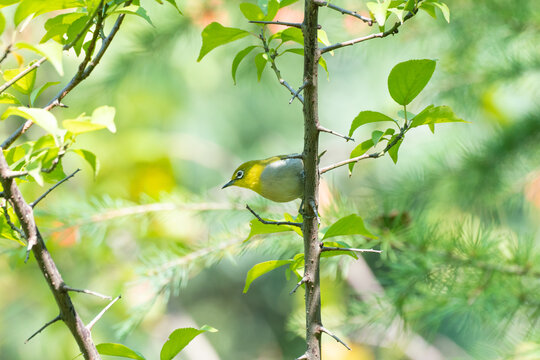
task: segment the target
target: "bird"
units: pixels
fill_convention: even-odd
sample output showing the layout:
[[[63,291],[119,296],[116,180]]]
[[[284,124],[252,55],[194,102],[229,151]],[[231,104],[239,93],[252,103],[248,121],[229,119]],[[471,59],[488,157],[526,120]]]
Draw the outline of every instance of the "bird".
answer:
[[[293,154],[289,155],[282,155],[270,157],[265,159],[248,161],[240,165],[234,172],[230,181],[223,186],[222,189],[232,186],[236,186],[249,189],[274,202],[288,202],[302,197],[304,186],[304,172],[302,156],[298,154]]]

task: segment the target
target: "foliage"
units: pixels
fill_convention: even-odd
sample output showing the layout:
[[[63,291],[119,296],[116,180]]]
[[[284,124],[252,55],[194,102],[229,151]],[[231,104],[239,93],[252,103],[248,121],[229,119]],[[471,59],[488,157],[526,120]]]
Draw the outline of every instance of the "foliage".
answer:
[[[240,61],[234,77],[241,86],[230,89],[230,74],[222,70],[254,37],[248,36],[216,51],[195,66],[204,19],[232,26],[242,14],[233,3],[180,2],[184,18],[151,1],[142,2],[156,28],[135,14],[119,33],[122,49],[112,46],[99,71],[64,101],[70,108],[54,112],[61,129],[63,119],[74,119],[105,104],[115,106],[116,135],[104,131],[80,135],[71,149],[86,148],[96,154],[101,170],[94,182],[90,170],[56,190],[34,211],[50,249],[70,284],[86,286],[105,293],[122,293],[124,300],[113,306],[93,330],[96,338],[121,342],[148,355],[160,349],[171,327],[158,341],[151,337],[180,314],[189,314],[198,324],[213,323],[223,335],[208,338],[221,358],[245,359],[247,355],[292,358],[302,350],[302,304],[288,294],[298,280],[283,281],[287,267],[268,273],[251,287],[248,296],[240,296],[247,271],[255,264],[270,259],[293,259],[301,250],[297,235],[290,231],[270,236],[258,235],[243,244],[250,231],[241,190],[226,200],[216,189],[239,159],[262,158],[271,154],[297,151],[300,128],[295,103],[281,107],[274,105],[290,99],[263,70],[258,87],[253,65],[256,47]],[[404,357],[401,348],[365,347],[358,326],[387,324],[404,289],[408,293],[399,312],[418,335],[459,345],[463,356],[482,358],[508,358],[533,354],[539,338],[535,312],[506,312],[511,304],[531,310],[532,301],[515,302],[520,293],[536,294],[534,279],[495,273],[490,281],[467,246],[463,256],[472,260],[465,266],[440,256],[475,233],[458,234],[466,218],[485,227],[480,241],[497,237],[489,264],[506,264],[520,248],[536,254],[537,210],[533,187],[538,159],[537,119],[534,96],[538,91],[535,0],[519,1],[509,12],[507,1],[452,1],[452,21],[430,21],[426,11],[387,41],[369,42],[361,51],[352,47],[351,61],[325,54],[333,85],[342,89],[345,101],[336,109],[337,98],[324,83],[320,118],[336,129],[347,129],[361,109],[376,109],[390,115],[397,111],[385,90],[387,76],[394,64],[409,59],[437,59],[437,70],[427,86],[408,107],[407,119],[430,104],[447,104],[472,124],[437,127],[437,136],[432,136],[425,125],[417,128],[400,148],[397,167],[389,160],[357,163],[354,177],[347,179],[345,172],[323,177],[331,184],[321,216],[326,226],[350,214],[358,214],[378,239],[373,242],[357,236],[343,238],[350,247],[382,247],[383,255],[364,255],[386,292],[367,304],[348,284],[350,260],[340,257],[323,259],[323,312],[329,328],[342,331],[354,352],[385,359]],[[53,325],[25,346],[20,342],[56,312],[40,278],[24,262],[24,249],[15,241],[3,240],[1,318],[2,352],[8,358],[32,358],[45,353],[39,339],[53,339],[65,346],[45,349],[52,358],[71,358],[78,352],[61,325]],[[15,106],[42,107],[59,89],[50,85],[33,101],[12,88],[0,95],[0,102]],[[352,25],[345,18],[332,20],[324,30],[336,41],[335,28],[352,37],[364,36],[367,27]],[[277,207],[255,198],[248,200],[255,209],[276,220],[286,211],[294,213],[298,204]],[[294,75],[301,57],[279,56],[280,71],[299,86],[302,80]],[[102,308],[103,302],[73,295],[84,319],[89,319]],[[378,122],[356,128],[357,145],[364,139],[376,140],[386,123]],[[37,69],[34,95],[41,84],[59,80],[48,61]],[[2,69],[19,69],[16,56],[33,57],[31,51],[14,49],[15,55],[8,57]],[[321,139],[329,151],[320,164],[339,159],[327,137]],[[140,325],[118,338],[116,331],[134,317]],[[23,189],[34,199],[44,191],[31,182],[23,182]],[[66,77],[77,65],[71,55],[62,59]],[[82,164],[68,152],[61,166],[66,169]],[[152,277],[149,271],[177,261],[179,265]],[[36,40],[27,42],[37,44],[44,32],[30,21]],[[442,297],[437,284],[453,285],[453,291]],[[22,240],[4,221],[1,232]],[[446,275],[458,268],[461,273],[452,283]],[[388,29],[397,17],[393,11],[384,22]],[[18,144],[36,139],[37,128]],[[2,10],[7,19],[6,33],[10,32],[9,8]],[[15,117],[5,120],[6,128],[15,128]],[[375,303],[388,305],[387,311],[375,311]],[[341,359],[341,353],[332,353],[324,358]],[[403,123],[405,113],[390,116]],[[12,221],[19,226],[12,209],[8,208]],[[360,12],[368,8],[361,3],[354,5]],[[169,283],[168,292],[154,291]],[[527,285],[516,293],[513,284]],[[142,309],[151,296],[153,306]]]

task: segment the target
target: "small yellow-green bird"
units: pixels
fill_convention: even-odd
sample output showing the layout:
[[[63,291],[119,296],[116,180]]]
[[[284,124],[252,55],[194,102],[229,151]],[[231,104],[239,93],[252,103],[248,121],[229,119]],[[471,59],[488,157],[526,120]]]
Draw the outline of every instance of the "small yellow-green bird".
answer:
[[[261,160],[254,160],[246,162],[239,166],[233,174],[230,181],[222,187],[237,186],[246,188],[254,191],[266,198],[275,202],[288,202],[296,199],[302,197],[304,185],[304,175],[303,162],[300,155],[296,154],[292,155],[285,155],[275,156]]]

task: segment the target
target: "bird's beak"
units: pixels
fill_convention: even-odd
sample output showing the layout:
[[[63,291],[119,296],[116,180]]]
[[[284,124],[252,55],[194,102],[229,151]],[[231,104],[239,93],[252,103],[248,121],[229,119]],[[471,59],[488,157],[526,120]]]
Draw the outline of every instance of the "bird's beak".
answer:
[[[235,180],[234,179],[230,181],[224,185],[221,189],[223,189],[232,185],[234,185]]]

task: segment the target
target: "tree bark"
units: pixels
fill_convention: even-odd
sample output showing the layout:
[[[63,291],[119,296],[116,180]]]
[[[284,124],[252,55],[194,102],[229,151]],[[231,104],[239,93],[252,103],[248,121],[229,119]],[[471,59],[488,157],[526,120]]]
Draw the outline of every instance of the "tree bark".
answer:
[[[304,274],[306,315],[306,342],[307,348],[304,358],[311,360],[321,360],[321,306],[319,273],[321,248],[318,237],[318,217],[317,213],[319,184],[318,153],[319,122],[318,117],[318,60],[320,55],[317,41],[318,7],[313,0],[305,0],[305,14],[302,28],[304,37],[304,100],[303,112],[304,116],[304,147],[303,156],[305,176],[303,233],[304,237],[305,270]]]
[[[68,293],[63,287],[65,284],[50,254],[47,249],[35,223],[32,207],[25,201],[15,181],[10,175],[10,170],[2,151],[0,151],[0,179],[4,192],[4,196],[12,205],[17,217],[21,220],[20,222],[27,239],[34,238],[35,243],[31,249],[36,259],[40,269],[55,298],[60,313],[59,316],[64,322],[70,330],[80,349],[85,359],[95,360],[100,358],[96,348],[91,337],[90,331],[86,328],[75,309]]]

